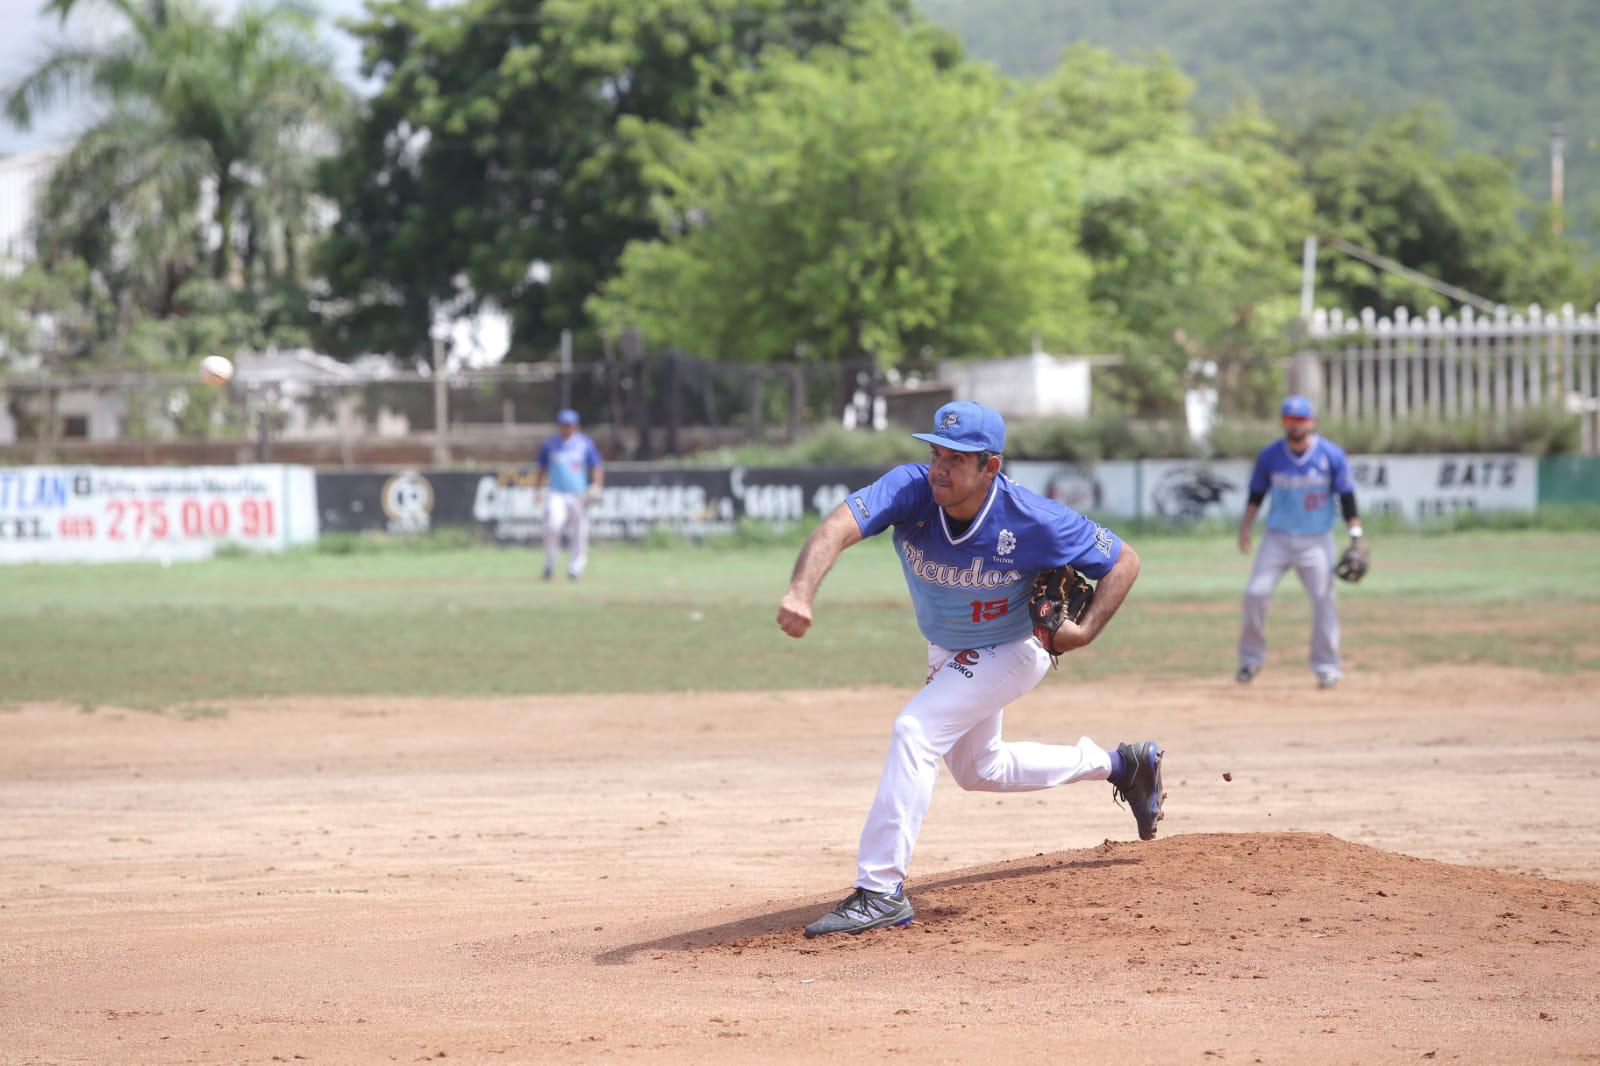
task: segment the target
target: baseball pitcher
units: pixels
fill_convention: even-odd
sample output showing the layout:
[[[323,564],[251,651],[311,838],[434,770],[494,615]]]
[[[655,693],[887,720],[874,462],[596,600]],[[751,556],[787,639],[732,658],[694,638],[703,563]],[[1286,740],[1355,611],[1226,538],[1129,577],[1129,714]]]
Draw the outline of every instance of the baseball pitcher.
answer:
[[[1288,396],[1280,408],[1285,436],[1262,449],[1256,459],[1238,535],[1240,551],[1250,553],[1251,531],[1261,504],[1270,494],[1266,527],[1244,595],[1236,680],[1246,685],[1259,673],[1266,656],[1265,620],[1272,596],[1285,571],[1294,567],[1311,600],[1313,619],[1310,646],[1310,663],[1320,688],[1332,688],[1343,677],[1334,577],[1355,581],[1366,572],[1366,553],[1350,469],[1343,449],[1315,433],[1314,408],[1305,396]],[[1332,531],[1336,496],[1351,537],[1351,548],[1336,563]]]
[[[603,460],[594,442],[579,430],[580,418],[576,410],[564,409],[557,414],[558,432],[543,443],[538,456],[538,469],[535,475],[535,491],[544,491],[544,581],[552,580],[559,553],[561,537],[564,531],[569,534],[569,562],[567,573],[570,580],[578,581],[586,570],[589,532],[588,505],[599,497],[604,481]]]
[[[855,889],[836,909],[805,928],[806,937],[908,924],[914,914],[902,885],[942,760],[963,789],[1001,792],[1034,791],[1083,780],[1108,780],[1133,810],[1141,839],[1152,839],[1162,814],[1161,749],[1154,741],[1103,749],[1085,736],[1070,746],[1002,740],[1002,710],[1036,686],[1056,657],[1093,641],[1122,604],[1139,571],[1138,555],[1109,530],[1001,475],[1005,428],[1001,415],[974,402],[945,404],[935,415],[934,432],[913,435],[931,445],[928,464],[903,464],[849,497],[814,530],[799,554],[776,619],[788,636],[802,638],[813,623],[813,600],[821,582],[845,548],[891,528],[919,627],[928,641],[928,682],[901,710],[893,725],[886,764],[859,843]]]

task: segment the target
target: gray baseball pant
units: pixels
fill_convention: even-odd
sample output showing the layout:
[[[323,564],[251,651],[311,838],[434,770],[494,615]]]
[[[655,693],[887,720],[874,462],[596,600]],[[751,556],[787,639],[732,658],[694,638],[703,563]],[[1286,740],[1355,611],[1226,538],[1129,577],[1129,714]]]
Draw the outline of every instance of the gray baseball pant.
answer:
[[[1292,534],[1268,529],[1262,537],[1243,598],[1243,619],[1238,644],[1239,665],[1259,669],[1266,656],[1265,620],[1275,588],[1288,568],[1295,569],[1311,600],[1313,617],[1310,644],[1310,666],[1319,675],[1342,676],[1342,663],[1339,651],[1339,630],[1334,581],[1335,554],[1333,534]]]

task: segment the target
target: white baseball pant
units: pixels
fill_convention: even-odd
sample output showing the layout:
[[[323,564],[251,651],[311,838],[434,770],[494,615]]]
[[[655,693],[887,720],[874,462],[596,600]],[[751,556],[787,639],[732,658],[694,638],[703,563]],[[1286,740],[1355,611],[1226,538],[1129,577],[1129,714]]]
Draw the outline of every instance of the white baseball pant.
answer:
[[[1313,617],[1309,661],[1317,675],[1343,676],[1339,646],[1340,635],[1334,582],[1335,552],[1333,534],[1292,534],[1268,529],[1262,538],[1243,597],[1243,619],[1238,644],[1239,665],[1258,669],[1266,658],[1266,617],[1275,588],[1288,568],[1295,569],[1311,600]]]
[[[879,892],[892,892],[904,881],[920,827],[931,800],[941,756],[960,787],[969,790],[1012,792],[1040,790],[1080,780],[1106,780],[1111,774],[1111,755],[1085,737],[1072,746],[1001,741],[1003,707],[1034,688],[1050,665],[1050,656],[1032,636],[991,647],[956,651],[929,644],[929,683],[906,704],[894,722],[886,766],[859,842],[857,886]]]
[[[545,574],[554,573],[564,530],[569,533],[569,563],[567,572],[570,577],[581,577],[587,565],[589,524],[585,499],[579,494],[547,491],[545,501],[545,520],[543,536],[545,555]]]

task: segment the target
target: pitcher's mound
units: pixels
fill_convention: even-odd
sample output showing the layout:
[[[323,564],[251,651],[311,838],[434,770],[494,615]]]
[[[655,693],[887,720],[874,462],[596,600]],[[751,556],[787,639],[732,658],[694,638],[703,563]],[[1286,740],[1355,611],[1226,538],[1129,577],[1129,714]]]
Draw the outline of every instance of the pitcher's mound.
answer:
[[[702,954],[851,955],[850,967],[867,962],[860,953],[897,956],[1004,956],[1048,968],[1051,960],[1093,978],[1122,979],[1134,969],[1156,985],[1208,978],[1269,980],[1292,977],[1304,992],[1316,984],[1403,972],[1429,983],[1489,981],[1501,988],[1576,994],[1594,1006],[1591,988],[1600,930],[1600,886],[1497,873],[1392,854],[1320,834],[1184,835],[1150,843],[1113,843],[931,877],[908,886],[918,916],[911,927],[804,940],[799,929],[830,906],[828,899],[685,934],[647,946]]]

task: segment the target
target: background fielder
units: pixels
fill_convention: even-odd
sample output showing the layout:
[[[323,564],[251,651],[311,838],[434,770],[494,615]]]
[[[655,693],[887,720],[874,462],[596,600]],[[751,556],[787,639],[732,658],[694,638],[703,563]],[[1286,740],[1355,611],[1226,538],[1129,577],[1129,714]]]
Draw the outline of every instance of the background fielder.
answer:
[[[1263,499],[1270,496],[1266,528],[1244,595],[1236,680],[1248,684],[1261,669],[1266,656],[1265,619],[1275,587],[1289,568],[1295,569],[1311,600],[1313,617],[1309,658],[1320,687],[1333,687],[1343,676],[1334,579],[1334,499],[1336,495],[1354,542],[1363,537],[1347,458],[1340,447],[1315,433],[1314,408],[1305,396],[1289,396],[1281,407],[1285,436],[1262,449],[1256,459],[1238,535],[1240,552],[1250,552],[1252,527]]]
[[[1134,810],[1141,838],[1152,838],[1161,812],[1160,747],[1151,741],[1107,751],[1085,736],[1070,746],[1001,740],[1003,708],[1036,686],[1056,654],[1084,646],[1095,638],[1119,607],[1138,574],[1138,555],[1113,533],[1069,509],[1017,485],[999,472],[1006,428],[1000,414],[974,403],[952,403],[938,409],[932,434],[914,434],[931,445],[930,463],[901,465],[852,495],[818,526],[801,551],[776,620],[788,635],[801,638],[813,622],[812,602],[819,584],[844,548],[891,528],[920,629],[929,641],[927,685],[905,705],[894,724],[886,766],[860,838],[856,888],[837,908],[806,928],[807,937],[908,923],[914,913],[902,887],[942,758],[959,784],[968,790],[1031,791],[1077,781],[1109,779]],[[1070,564],[1101,583],[1081,623],[1063,622],[1048,650],[1035,636],[1027,605],[1035,576],[1042,568]]]
[[[594,442],[579,430],[580,418],[576,410],[564,409],[557,414],[558,432],[543,443],[538,456],[535,489],[542,490],[548,480],[548,490],[545,494],[544,538],[545,558],[543,577],[547,581],[553,577],[563,531],[569,533],[569,555],[568,576],[572,581],[581,578],[586,568],[588,545],[588,505],[598,497],[604,482],[603,460]]]

